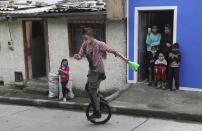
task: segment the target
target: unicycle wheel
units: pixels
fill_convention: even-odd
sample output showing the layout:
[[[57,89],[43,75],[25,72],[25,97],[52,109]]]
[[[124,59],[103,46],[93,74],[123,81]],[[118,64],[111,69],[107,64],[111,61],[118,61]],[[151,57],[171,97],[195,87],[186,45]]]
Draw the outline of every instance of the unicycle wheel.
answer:
[[[101,100],[100,105],[101,118],[93,120],[89,120],[89,115],[90,117],[93,113],[93,107],[91,103],[89,104],[86,110],[86,116],[89,121],[95,124],[104,124],[110,120],[112,113],[111,114],[111,109],[107,102],[103,101],[102,102]]]

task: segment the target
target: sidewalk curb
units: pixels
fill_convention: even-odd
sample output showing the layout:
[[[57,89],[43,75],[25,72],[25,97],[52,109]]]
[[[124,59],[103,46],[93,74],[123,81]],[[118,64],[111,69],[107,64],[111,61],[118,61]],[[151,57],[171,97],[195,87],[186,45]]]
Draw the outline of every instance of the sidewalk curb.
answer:
[[[123,106],[111,106],[112,112],[115,114],[119,114],[133,116],[137,116],[150,117],[167,119],[184,120],[193,121],[202,122],[202,115],[198,114],[185,113],[173,112],[163,111],[157,110],[153,110],[137,108],[130,108]],[[33,106],[42,107],[55,108],[77,110],[85,111],[88,105],[88,103],[84,103],[66,102],[60,102],[48,100],[34,99],[21,98],[11,97],[6,97],[0,96],[0,103],[14,104],[23,105]]]
[[[35,106],[42,107],[56,108],[69,109],[83,110],[87,108],[88,103],[79,103],[71,102],[53,101],[49,100],[35,99],[20,98],[14,97],[6,97],[0,96],[0,103],[16,104],[21,105]]]
[[[111,95],[107,97],[105,97],[105,101],[106,99],[109,103],[110,102],[115,99],[123,92],[129,88],[132,84],[125,84],[127,85],[123,88],[122,88]]]
[[[113,113],[117,114],[121,114],[131,116],[137,116],[150,117],[154,118],[169,119],[180,120],[187,121],[191,121],[202,122],[202,114],[197,114],[185,113],[168,111],[152,110],[148,109],[132,108],[116,106],[111,106],[112,110]]]

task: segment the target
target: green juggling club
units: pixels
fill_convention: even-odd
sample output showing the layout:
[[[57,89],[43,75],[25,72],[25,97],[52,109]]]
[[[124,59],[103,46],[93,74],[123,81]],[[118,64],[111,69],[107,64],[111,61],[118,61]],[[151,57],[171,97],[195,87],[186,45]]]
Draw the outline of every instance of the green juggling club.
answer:
[[[128,64],[132,70],[136,72],[138,69],[140,65],[134,62],[130,61],[128,61]]]

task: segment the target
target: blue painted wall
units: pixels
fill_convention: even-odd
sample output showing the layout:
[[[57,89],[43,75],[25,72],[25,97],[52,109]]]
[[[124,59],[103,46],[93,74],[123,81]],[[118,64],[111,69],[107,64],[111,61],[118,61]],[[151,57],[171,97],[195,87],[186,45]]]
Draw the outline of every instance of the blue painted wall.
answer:
[[[129,13],[129,18],[128,16],[129,26],[129,59],[133,60],[134,58],[134,49],[134,8],[136,7],[157,6],[178,6],[177,29],[177,42],[179,42],[180,46],[180,50],[182,54],[182,59],[180,73],[180,78],[181,86],[186,87],[197,88],[201,88],[202,90],[202,0],[196,0],[190,1],[192,0],[128,0],[129,2],[129,9],[128,7]],[[129,73],[129,80],[133,80],[134,79],[133,72],[130,68]]]

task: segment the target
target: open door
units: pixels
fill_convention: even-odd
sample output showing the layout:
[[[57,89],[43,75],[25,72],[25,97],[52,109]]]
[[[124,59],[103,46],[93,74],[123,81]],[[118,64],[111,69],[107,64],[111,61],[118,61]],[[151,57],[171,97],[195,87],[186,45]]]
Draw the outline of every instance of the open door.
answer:
[[[31,53],[30,52],[32,68],[29,69],[32,70],[32,77],[35,78],[42,77],[46,77],[46,51],[44,31],[44,26],[43,22],[38,22],[32,22],[31,43],[30,49],[29,49]]]
[[[47,37],[46,26],[46,22],[42,21],[23,21],[23,26],[24,42],[25,58],[26,76],[27,80],[31,79],[35,79],[41,77],[47,77],[48,72],[49,70],[48,49],[48,45],[46,35]]]
[[[147,73],[146,66],[146,42],[145,44],[147,35],[147,29],[150,24],[151,19],[150,18],[150,14],[149,16],[146,12],[142,12],[140,13],[139,14],[139,31],[138,38],[139,36],[138,41],[138,63],[141,65],[138,71],[138,81],[143,81],[146,77]]]

